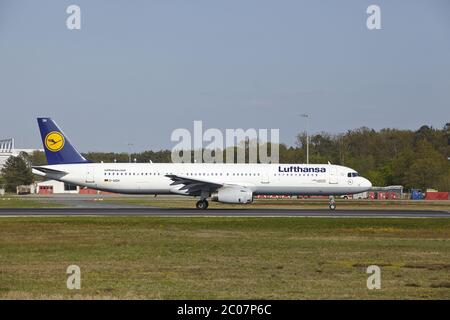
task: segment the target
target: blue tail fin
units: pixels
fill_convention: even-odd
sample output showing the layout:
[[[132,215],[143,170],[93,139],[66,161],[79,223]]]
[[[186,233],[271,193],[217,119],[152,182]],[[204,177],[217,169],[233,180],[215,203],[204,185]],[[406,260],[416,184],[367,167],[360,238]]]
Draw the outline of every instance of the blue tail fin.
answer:
[[[59,164],[82,163],[90,162],[83,157],[72,145],[67,137],[51,118],[37,118],[38,123],[45,151],[46,158],[49,165]]]

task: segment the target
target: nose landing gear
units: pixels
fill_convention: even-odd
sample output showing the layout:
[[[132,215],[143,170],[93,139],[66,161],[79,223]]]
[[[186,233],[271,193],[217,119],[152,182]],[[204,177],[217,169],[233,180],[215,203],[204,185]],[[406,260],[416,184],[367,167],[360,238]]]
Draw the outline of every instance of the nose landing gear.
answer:
[[[329,195],[329,209],[333,211],[337,208],[336,207],[335,197],[331,195],[330,197]]]

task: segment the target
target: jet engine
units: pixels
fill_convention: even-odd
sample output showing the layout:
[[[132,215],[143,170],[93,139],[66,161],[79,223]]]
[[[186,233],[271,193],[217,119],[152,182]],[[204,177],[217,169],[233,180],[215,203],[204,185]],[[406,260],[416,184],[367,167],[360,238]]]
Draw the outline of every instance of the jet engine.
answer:
[[[216,193],[212,194],[212,201],[216,201],[224,203],[233,203],[237,204],[241,203],[242,204],[249,203],[253,202],[253,192],[250,190],[244,187],[232,186],[234,187],[223,187],[218,189]]]

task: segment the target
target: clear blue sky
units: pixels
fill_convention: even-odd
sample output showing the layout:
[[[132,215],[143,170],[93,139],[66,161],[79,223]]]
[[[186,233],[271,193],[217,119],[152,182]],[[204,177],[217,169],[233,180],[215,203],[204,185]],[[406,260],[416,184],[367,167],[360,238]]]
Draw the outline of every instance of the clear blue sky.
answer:
[[[171,148],[170,133],[177,128],[192,129],[194,120],[203,120],[205,128],[279,128],[282,142],[293,144],[297,133],[304,129],[304,120],[297,115],[307,112],[311,114],[310,131],[344,132],[349,129],[367,126],[376,129],[387,127],[416,129],[423,124],[441,127],[450,120],[450,0],[347,1],[253,0],[232,0],[86,1],[82,0],[64,1],[0,0],[0,138],[15,137],[18,147],[41,147],[35,117],[52,116],[81,151],[128,151],[127,142],[134,142],[134,152],[148,149]],[[72,32],[66,28],[66,7],[71,4],[80,5],[82,12],[82,30]],[[366,28],[366,9],[371,3],[381,6],[382,30],[370,31]]]

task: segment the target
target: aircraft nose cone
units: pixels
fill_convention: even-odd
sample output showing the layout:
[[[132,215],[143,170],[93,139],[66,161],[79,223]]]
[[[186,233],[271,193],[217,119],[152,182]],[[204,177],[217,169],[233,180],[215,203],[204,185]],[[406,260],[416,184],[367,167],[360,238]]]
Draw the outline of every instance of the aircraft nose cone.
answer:
[[[368,188],[368,189],[372,188],[372,184],[368,179],[364,178],[364,181],[363,186]]]

